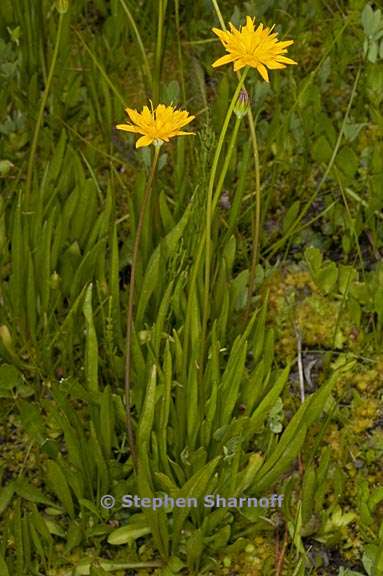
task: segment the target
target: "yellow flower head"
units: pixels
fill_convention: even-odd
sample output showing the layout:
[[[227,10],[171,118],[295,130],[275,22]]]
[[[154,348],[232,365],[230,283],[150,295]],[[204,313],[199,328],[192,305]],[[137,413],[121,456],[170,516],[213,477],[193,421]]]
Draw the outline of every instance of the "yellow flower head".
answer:
[[[129,132],[143,134],[136,142],[136,148],[147,146],[153,143],[158,146],[164,142],[168,142],[170,138],[180,135],[189,135],[195,133],[181,131],[180,129],[191,122],[196,116],[189,116],[188,111],[175,110],[174,106],[166,106],[160,103],[154,110],[151,105],[151,110],[145,105],[141,113],[129,108],[125,110],[134,124],[120,124],[116,126],[117,129]]]
[[[236,71],[246,66],[256,68],[264,80],[269,82],[267,67],[272,70],[284,68],[288,64],[298,64],[293,60],[282,55],[287,52],[287,46],[293,44],[292,40],[279,42],[277,39],[277,33],[271,33],[272,29],[265,27],[261,23],[256,30],[253,21],[248,15],[246,21],[246,25],[239,30],[231,23],[229,24],[231,32],[213,28],[213,32],[219,37],[228,54],[215,61],[212,66],[217,67],[234,61],[234,70]]]

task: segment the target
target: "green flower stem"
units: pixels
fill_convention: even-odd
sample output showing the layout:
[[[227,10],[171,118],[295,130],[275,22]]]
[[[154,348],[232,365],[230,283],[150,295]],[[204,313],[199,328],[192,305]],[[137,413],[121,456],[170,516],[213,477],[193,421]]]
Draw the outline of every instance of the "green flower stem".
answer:
[[[226,30],[226,28],[224,20],[218,4],[216,0],[212,0],[212,3],[216,12],[218,18],[220,22],[221,28],[224,30]]]
[[[241,118],[237,117],[235,125],[232,133],[227,152],[225,158],[223,167],[216,187],[215,194],[213,198],[212,207],[213,213],[221,196],[225,178],[231,161],[237,139],[240,123],[241,125]]]
[[[156,172],[160,150],[160,146],[155,146],[155,152],[150,173],[144,192],[144,196],[139,216],[139,219],[133,249],[130,281],[128,301],[126,342],[125,371],[125,390],[126,416],[129,445],[135,470],[137,470],[137,454],[133,429],[131,413],[130,394],[131,385],[130,384],[131,360],[131,343],[133,323],[133,316],[134,296],[138,256],[139,247],[141,238],[146,210],[150,200],[153,182]]]
[[[211,232],[211,222],[222,191],[225,176],[229,166],[237,136],[240,122],[238,118],[227,150],[222,171],[213,196],[214,184],[219,159],[231,116],[236,102],[244,81],[248,69],[246,68],[242,75],[227,112],[221,132],[218,144],[216,150],[210,174],[208,190],[208,202],[206,226],[203,231],[199,249],[194,263],[190,285],[186,317],[184,337],[184,375],[186,375],[186,368],[188,361],[188,339],[192,314],[193,294],[201,261],[207,238],[211,240],[210,236]],[[201,359],[203,360],[205,346],[205,342],[208,309],[209,287],[205,282],[204,298],[203,336],[201,342]],[[209,262],[208,279],[208,283],[210,283],[210,264]],[[201,374],[202,372],[202,362],[201,364]]]
[[[250,107],[248,113],[248,118],[255,165],[255,210],[252,214],[252,253],[250,274],[248,286],[248,294],[247,305],[245,315],[245,319],[247,319],[249,315],[251,304],[251,298],[253,294],[255,286],[256,268],[258,262],[260,238],[261,216],[261,195],[260,172],[260,168],[258,147],[255,127],[255,123]]]
[[[27,171],[25,192],[27,205],[29,204],[31,192],[33,167],[35,155],[36,153],[38,140],[43,118],[44,111],[46,106],[55,68],[56,65],[61,38],[64,14],[60,13],[54,49],[50,66],[47,80],[41,101],[37,119],[34,131],[32,143],[28,162]]]
[[[215,180],[225,138],[230,120],[241,89],[248,71],[248,67],[246,67],[241,76],[226,114],[215,153],[210,173],[208,186],[205,236],[206,246],[205,271],[204,297],[203,304],[202,339],[202,351],[205,345],[207,321],[209,313],[210,277],[211,267],[211,229],[214,210],[213,201],[217,202],[219,197],[220,191],[218,186],[213,197]],[[230,146],[224,161],[224,170],[227,171],[228,165]],[[223,177],[220,180],[221,188],[223,184]]]
[[[217,205],[221,196],[224,183],[227,172],[232,158],[236,143],[240,124],[242,118],[237,117],[235,125],[232,133],[227,151],[225,157],[223,166],[218,183],[216,187],[214,196],[212,202],[212,216],[214,213]],[[206,345],[205,341],[206,335],[207,318],[203,325],[203,334],[201,344],[200,365],[203,366],[204,357],[205,353]],[[205,296],[209,293],[205,291]],[[204,234],[204,238],[206,237]],[[206,289],[206,282],[205,287]]]
[[[247,319],[249,315],[251,304],[251,298],[254,291],[255,284],[256,268],[258,262],[260,237],[261,213],[261,197],[260,174],[259,156],[254,117],[252,111],[251,106],[249,106],[247,113],[249,124],[255,167],[255,187],[256,203],[252,218],[252,248],[251,267],[248,288],[248,294],[247,305],[245,315],[245,319]],[[220,23],[222,29],[226,31],[226,26],[220,9],[217,0],[212,0],[212,3]],[[239,77],[241,73],[237,72],[237,76]]]

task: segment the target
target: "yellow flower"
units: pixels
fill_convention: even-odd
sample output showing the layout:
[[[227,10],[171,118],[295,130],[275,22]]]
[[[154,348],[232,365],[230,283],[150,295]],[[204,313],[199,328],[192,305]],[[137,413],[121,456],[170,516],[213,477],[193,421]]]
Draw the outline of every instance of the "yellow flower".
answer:
[[[292,40],[281,42],[277,40],[277,33],[271,33],[273,29],[265,28],[261,23],[255,31],[253,20],[248,15],[246,21],[246,25],[239,30],[231,23],[229,24],[231,32],[213,28],[213,32],[219,37],[228,54],[215,61],[212,66],[217,67],[234,61],[234,70],[236,71],[246,66],[256,68],[264,80],[269,82],[267,67],[271,70],[285,68],[286,64],[298,64],[293,60],[282,55],[287,52],[287,46],[293,44]]]
[[[181,131],[180,129],[191,122],[196,116],[189,116],[188,111],[175,110],[174,106],[166,106],[160,103],[154,110],[144,106],[141,113],[129,108],[125,110],[134,124],[120,124],[116,126],[117,129],[129,132],[138,133],[143,135],[136,141],[136,148],[147,146],[153,143],[157,146],[169,141],[169,139],[179,135],[189,135],[195,133]]]

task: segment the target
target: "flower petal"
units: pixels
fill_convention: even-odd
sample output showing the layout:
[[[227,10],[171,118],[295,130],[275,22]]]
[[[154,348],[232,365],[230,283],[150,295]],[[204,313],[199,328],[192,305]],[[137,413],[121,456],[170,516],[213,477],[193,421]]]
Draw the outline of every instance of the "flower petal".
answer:
[[[140,129],[135,127],[129,124],[120,124],[115,126],[119,130],[135,133],[140,133]]]
[[[286,67],[284,64],[273,61],[269,61],[271,62],[265,62],[265,65],[271,70],[278,69],[282,69]]]
[[[256,68],[262,77],[266,82],[270,82],[269,81],[268,73],[266,68],[262,63],[258,64]]]
[[[232,55],[230,54],[226,54],[228,55],[223,56],[214,62],[212,65],[213,68],[226,64],[231,62],[236,58]]]
[[[243,67],[247,65],[241,60],[236,60],[234,63],[234,71],[238,71],[243,68]]]
[[[173,135],[195,135],[195,132],[188,132],[182,131],[178,131]]]
[[[280,48],[284,48],[293,44],[295,42],[292,40],[288,40],[290,41],[284,41],[278,42],[278,47]]]
[[[195,116],[191,115],[185,110],[176,110],[174,106],[170,105],[159,104],[154,110],[152,102],[150,102],[151,109],[144,105],[142,113],[130,108],[125,109],[134,124],[119,124],[115,128],[125,131],[143,135],[136,141],[136,148],[147,146],[153,143],[160,143],[169,142],[170,138],[180,135],[188,135],[192,133],[182,131],[181,128],[187,125],[194,120]]]
[[[141,117],[140,113],[133,109],[127,108],[125,110],[129,116],[133,123],[134,122],[136,124],[140,124],[141,122]]]
[[[226,42],[228,39],[228,34],[230,34],[226,31],[221,30],[216,28],[213,28],[212,30],[220,39],[222,41]]]
[[[140,148],[141,147],[150,145],[153,141],[154,139],[147,135],[144,135],[139,138],[136,143],[136,148]]]
[[[289,58],[282,56],[278,56],[277,59],[278,62],[289,64],[297,64],[297,62]]]
[[[150,124],[153,118],[153,117],[148,107],[144,105],[143,110],[141,115],[142,117],[142,121],[143,119],[146,123]]]
[[[254,18],[247,16],[245,24],[238,29],[230,22],[229,27],[230,31],[213,28],[213,32],[219,37],[227,53],[212,64],[213,68],[233,62],[235,71],[239,70],[245,66],[249,66],[257,69],[264,80],[269,81],[267,66],[271,69],[280,69],[285,67],[284,64],[296,64],[295,61],[282,55],[287,52],[287,47],[294,43],[293,39],[280,42],[277,38],[277,32],[273,32],[275,25],[269,27],[260,22],[256,28]]]
[[[241,29],[244,30],[245,30],[251,33],[252,32],[254,32],[254,23],[253,19],[249,16],[247,16],[246,19],[246,25]]]

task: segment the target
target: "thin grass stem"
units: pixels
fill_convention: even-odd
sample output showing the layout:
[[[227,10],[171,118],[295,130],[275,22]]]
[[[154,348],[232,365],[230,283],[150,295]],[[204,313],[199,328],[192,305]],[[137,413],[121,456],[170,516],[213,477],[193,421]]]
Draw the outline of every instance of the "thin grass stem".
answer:
[[[154,80],[152,89],[153,93],[153,100],[155,105],[159,104],[160,92],[161,71],[162,65],[163,41],[163,36],[164,20],[166,12],[167,4],[167,0],[158,0],[158,13],[157,36],[156,40],[155,61]]]
[[[261,217],[261,194],[260,171],[259,153],[255,127],[255,123],[250,106],[248,112],[248,117],[255,164],[255,211],[252,211],[252,250],[251,265],[248,288],[248,295],[245,316],[245,321],[248,317],[250,312],[251,300],[255,288],[256,268],[259,257],[260,231]]]
[[[28,162],[27,171],[25,191],[27,205],[29,204],[31,192],[33,168],[35,155],[36,153],[38,140],[43,118],[44,111],[46,106],[49,93],[57,60],[61,38],[64,14],[59,13],[59,18],[55,44],[47,80],[41,101],[37,119],[35,126],[31,148]]]
[[[222,151],[228,127],[235,105],[237,101],[249,68],[246,67],[240,78],[226,114],[217,145],[210,173],[207,193],[206,232],[205,282],[204,287],[203,313],[202,330],[202,350],[204,349],[206,336],[207,321],[209,313],[210,278],[211,268],[211,232],[213,213],[213,199],[214,185],[217,173],[218,166]],[[224,161],[224,169],[227,172],[230,146]],[[223,179],[220,179],[221,187],[223,184]],[[215,196],[217,198],[217,189]]]
[[[139,216],[139,219],[133,249],[128,301],[125,365],[125,391],[126,415],[128,438],[133,464],[136,471],[138,464],[131,412],[130,392],[131,388],[131,358],[133,318],[134,296],[139,247],[142,234],[145,215],[147,207],[150,201],[153,181],[155,176],[158,162],[160,147],[155,145],[155,151],[150,173],[144,192],[144,196]]]
[[[125,108],[125,101],[101,65],[95,55],[89,47],[85,41],[80,33],[76,29],[75,32],[78,37],[86,50],[90,56],[93,62],[100,72],[102,76],[115,95],[119,100]]]
[[[258,262],[259,254],[261,219],[261,196],[260,173],[259,153],[255,127],[255,122],[251,106],[249,106],[247,113],[249,124],[255,167],[255,193],[256,197],[255,210],[252,214],[252,250],[250,274],[249,279],[247,304],[245,314],[245,322],[249,315],[251,304],[251,298],[254,292],[256,272],[256,267]],[[226,32],[226,26],[220,9],[217,0],[211,0],[222,28]],[[240,73],[237,71],[237,77],[240,78]]]
[[[130,23],[132,29],[137,41],[138,46],[142,55],[143,64],[143,68],[146,75],[151,88],[153,83],[152,75],[149,63],[143,42],[137,26],[131,12],[126,4],[124,0],[120,0],[121,5],[125,12]]]
[[[177,41],[178,59],[180,68],[181,90],[183,103],[187,102],[186,101],[186,93],[184,72],[183,59],[181,38],[181,34],[179,8],[179,0],[175,0],[175,19],[176,25]]]

